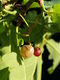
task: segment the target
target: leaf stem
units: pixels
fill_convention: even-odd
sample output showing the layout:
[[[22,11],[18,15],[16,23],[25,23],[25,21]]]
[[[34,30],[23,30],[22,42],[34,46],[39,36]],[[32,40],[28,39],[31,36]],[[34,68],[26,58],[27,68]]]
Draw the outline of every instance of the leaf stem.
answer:
[[[44,11],[48,14],[53,12],[49,12],[49,11],[45,9],[44,2],[44,0],[39,0],[40,6],[43,12]]]
[[[8,14],[15,15],[16,15],[17,11],[16,10],[11,12],[12,11],[9,11],[5,9],[3,9],[4,12]]]
[[[40,4],[40,6],[41,8],[44,4],[44,0],[39,0]]]
[[[17,25],[16,30],[16,34],[17,46],[19,46],[19,42],[18,35],[18,29],[19,27]]]
[[[28,28],[29,26],[29,25],[25,19],[20,13],[19,15],[23,20],[27,26]]]

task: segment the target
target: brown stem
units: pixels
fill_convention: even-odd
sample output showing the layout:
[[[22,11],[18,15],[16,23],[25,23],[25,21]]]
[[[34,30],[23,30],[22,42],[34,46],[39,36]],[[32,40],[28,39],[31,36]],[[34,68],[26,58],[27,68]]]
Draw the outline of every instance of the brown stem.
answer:
[[[22,15],[23,17],[24,15],[27,11],[32,3],[36,1],[34,0],[30,0],[23,6],[19,7],[20,5],[18,7],[20,12]],[[21,24],[23,21],[19,15],[18,16],[18,24]],[[15,7],[16,7],[16,6],[15,5]]]
[[[31,33],[36,26],[37,26],[38,22],[38,17],[35,22],[29,29],[29,33],[27,34],[31,34]]]
[[[26,14],[26,12],[29,8],[32,3],[36,1],[34,0],[30,0],[22,7],[21,12],[22,16],[25,12]]]
[[[44,0],[39,0],[40,4],[40,7],[42,7],[44,3]]]

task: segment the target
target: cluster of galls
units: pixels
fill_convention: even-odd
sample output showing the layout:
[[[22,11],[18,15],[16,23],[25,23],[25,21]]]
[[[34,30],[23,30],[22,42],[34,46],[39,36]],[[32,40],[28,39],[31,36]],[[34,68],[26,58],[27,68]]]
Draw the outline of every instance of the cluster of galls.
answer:
[[[35,47],[35,48],[31,45],[23,45],[20,50],[20,55],[25,58],[29,58],[33,55],[37,57],[40,56],[41,52],[41,49],[39,47]]]

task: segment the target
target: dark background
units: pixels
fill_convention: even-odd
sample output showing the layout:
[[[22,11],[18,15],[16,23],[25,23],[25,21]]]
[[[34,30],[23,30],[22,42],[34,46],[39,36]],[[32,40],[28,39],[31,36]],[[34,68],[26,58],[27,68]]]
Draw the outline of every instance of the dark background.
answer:
[[[42,80],[60,80],[60,64],[59,64],[53,73],[54,74],[49,74],[47,71],[48,68],[53,64],[53,60],[48,60],[49,53],[47,49],[46,50],[46,46],[45,45],[45,50],[43,54],[43,62],[44,60],[42,67]],[[58,33],[52,36],[52,37],[55,41],[59,42],[60,40],[60,33]]]

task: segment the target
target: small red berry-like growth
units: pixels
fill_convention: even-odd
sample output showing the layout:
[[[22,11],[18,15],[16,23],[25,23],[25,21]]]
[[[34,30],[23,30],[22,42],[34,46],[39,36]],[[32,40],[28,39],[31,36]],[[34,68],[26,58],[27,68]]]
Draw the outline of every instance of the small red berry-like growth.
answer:
[[[37,47],[38,48],[34,48],[34,55],[36,56],[40,56],[41,53],[41,49]]]

